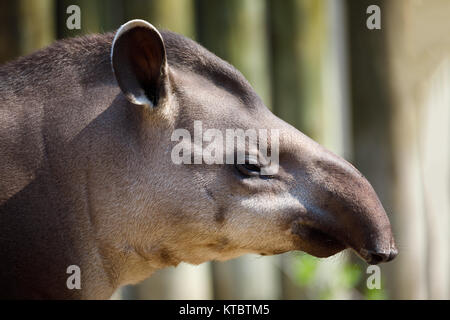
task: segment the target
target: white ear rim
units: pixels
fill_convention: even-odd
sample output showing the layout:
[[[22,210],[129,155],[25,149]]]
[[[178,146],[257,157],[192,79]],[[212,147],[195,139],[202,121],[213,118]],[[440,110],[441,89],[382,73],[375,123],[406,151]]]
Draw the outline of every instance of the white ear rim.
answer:
[[[155,32],[160,38],[162,42],[163,40],[162,36],[160,33],[152,24],[144,20],[140,19],[135,19],[129,21],[121,26],[116,33],[112,44],[111,57],[111,63],[112,61],[113,55],[116,41],[121,35],[134,28],[138,27],[142,27],[147,28]]]
[[[155,32],[160,38],[162,42],[164,42],[162,36],[158,30],[150,23],[144,20],[140,19],[135,19],[129,21],[121,26],[116,33],[116,34],[112,43],[111,51],[110,56],[110,62],[114,73],[117,73],[114,69],[113,56],[114,54],[116,41],[120,38],[120,36],[132,29],[138,27],[142,27],[147,28]],[[154,106],[152,102],[146,97],[144,93],[140,96],[134,97],[132,103],[139,105],[147,105],[153,108]]]

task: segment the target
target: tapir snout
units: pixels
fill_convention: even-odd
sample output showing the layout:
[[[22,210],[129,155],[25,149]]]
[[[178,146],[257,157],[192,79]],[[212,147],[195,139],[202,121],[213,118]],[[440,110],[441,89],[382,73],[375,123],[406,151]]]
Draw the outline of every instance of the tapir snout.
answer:
[[[301,148],[310,151],[303,152],[298,156],[300,164],[304,169],[297,176],[297,180],[308,195],[304,201],[308,214],[308,218],[301,217],[300,222],[296,224],[293,230],[303,236],[307,233],[311,237],[319,239],[332,252],[318,248],[313,248],[311,253],[317,253],[326,256],[345,247],[350,248],[354,251],[369,264],[376,264],[394,259],[398,253],[394,240],[389,220],[383,207],[372,186],[362,174],[352,165],[342,158],[335,155],[312,141],[308,141],[308,148]],[[300,140],[310,140],[306,136]]]

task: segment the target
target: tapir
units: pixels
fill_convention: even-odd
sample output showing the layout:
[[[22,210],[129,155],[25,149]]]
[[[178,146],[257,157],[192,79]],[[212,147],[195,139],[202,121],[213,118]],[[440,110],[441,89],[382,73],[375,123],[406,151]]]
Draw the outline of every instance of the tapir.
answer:
[[[56,42],[48,47],[4,65],[0,69],[0,297],[11,299],[108,299],[120,286],[136,283],[148,277],[156,270],[182,262],[197,264],[212,260],[227,260],[249,253],[271,255],[298,250],[320,257],[328,257],[348,248],[370,264],[391,261],[397,254],[389,220],[374,190],[364,176],[347,161],[335,155],[273,114],[263,103],[244,76],[232,66],[190,39],[169,31],[160,31],[144,20],[132,20],[113,33],[85,36]],[[238,164],[177,164],[171,159],[172,149],[177,142],[172,139],[172,133],[180,128],[193,132],[194,121],[200,121],[205,128],[274,129],[279,131],[278,171],[271,175],[261,175],[262,164],[246,162]],[[67,283],[74,267],[80,272],[79,287],[72,287]]]

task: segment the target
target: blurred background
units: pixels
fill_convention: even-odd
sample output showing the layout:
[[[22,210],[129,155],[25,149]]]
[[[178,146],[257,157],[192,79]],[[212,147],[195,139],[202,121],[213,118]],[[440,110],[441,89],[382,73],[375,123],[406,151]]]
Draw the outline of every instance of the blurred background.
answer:
[[[276,114],[328,148],[350,160],[372,183],[390,217],[400,252],[395,261],[381,266],[381,289],[368,289],[366,283],[369,276],[366,265],[351,254],[345,253],[326,259],[318,259],[303,253],[292,253],[271,257],[247,256],[223,263],[206,263],[199,266],[182,265],[157,272],[153,277],[136,286],[125,287],[115,294],[116,299],[429,299],[450,299],[450,289],[450,0],[398,0],[394,1],[358,0],[96,0],[0,0],[0,64],[48,45],[57,39],[85,34],[112,31],[128,20],[135,18],[146,19],[157,27],[172,30],[192,38],[242,71],[269,108]],[[66,22],[70,15],[66,10],[73,3],[81,8],[81,30],[68,30]],[[365,24],[370,16],[366,11],[371,4],[381,8],[381,29],[369,30]]]

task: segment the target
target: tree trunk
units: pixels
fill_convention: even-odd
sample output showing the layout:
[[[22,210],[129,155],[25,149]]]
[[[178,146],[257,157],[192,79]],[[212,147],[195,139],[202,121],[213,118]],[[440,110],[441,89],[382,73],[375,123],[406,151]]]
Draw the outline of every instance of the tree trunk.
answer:
[[[450,31],[450,25],[447,14],[450,9],[450,2],[441,0],[425,3],[406,1],[390,2],[386,10],[387,21],[386,27],[393,31],[389,32],[388,51],[392,73],[391,84],[393,95],[393,128],[392,133],[395,175],[394,186],[398,233],[401,250],[395,267],[395,297],[406,299],[422,298],[449,299],[450,260],[449,239],[450,224],[449,151],[449,75],[450,41],[447,36]]]
[[[220,57],[232,63],[247,78],[266,105],[270,107],[271,100],[267,35],[266,22],[266,2],[258,0],[231,0],[227,1],[213,0],[199,0],[196,7],[197,13],[197,21],[198,41],[208,49]]]
[[[148,1],[134,0],[128,0],[125,9],[127,19],[142,19],[147,20],[158,28],[167,29],[182,34],[191,38],[195,38],[194,7],[194,0],[152,0]]]
[[[0,4],[0,64],[17,56],[28,54],[49,44],[55,39],[54,9],[54,0],[48,0],[34,1],[32,0],[21,0],[17,1],[2,1]]]
[[[58,38],[65,38],[78,36],[86,34],[98,33],[102,31],[102,20],[101,22],[102,5],[101,1],[97,0],[57,0],[57,7],[58,33]],[[81,14],[81,29],[76,29],[70,30],[67,26],[67,20],[71,14],[67,13],[67,8],[72,5],[76,5],[80,8]]]
[[[277,1],[270,0],[270,8],[272,63],[273,76],[272,80],[274,104],[273,108],[276,114],[308,135],[319,141],[323,140],[322,111],[323,101],[322,103],[321,87],[322,75],[320,71],[322,66],[325,40],[324,1],[298,0]]]

